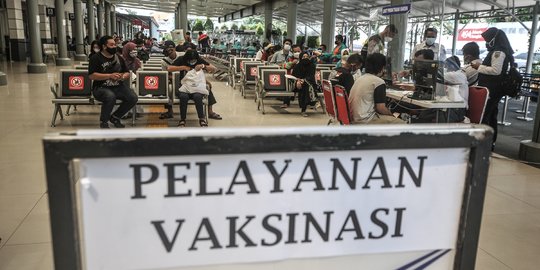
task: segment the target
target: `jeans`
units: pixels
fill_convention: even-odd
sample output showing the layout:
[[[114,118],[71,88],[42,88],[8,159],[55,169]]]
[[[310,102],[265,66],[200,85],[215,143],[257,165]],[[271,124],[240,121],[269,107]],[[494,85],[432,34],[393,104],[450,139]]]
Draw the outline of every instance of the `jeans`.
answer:
[[[200,119],[205,119],[205,115],[203,107],[203,101],[204,95],[199,93],[190,93],[190,94],[183,92],[179,92],[178,90],[177,95],[180,101],[180,118],[181,120],[185,120],[187,115],[187,108],[189,99],[193,99],[194,100],[199,120]]]
[[[93,95],[97,101],[102,102],[100,118],[100,122],[107,122],[111,119],[111,115],[117,118],[121,118],[123,116],[137,104],[138,98],[134,91],[126,86],[122,84],[121,85],[112,87],[99,87],[93,90]],[[117,99],[122,100],[122,103],[113,114],[112,111]]]

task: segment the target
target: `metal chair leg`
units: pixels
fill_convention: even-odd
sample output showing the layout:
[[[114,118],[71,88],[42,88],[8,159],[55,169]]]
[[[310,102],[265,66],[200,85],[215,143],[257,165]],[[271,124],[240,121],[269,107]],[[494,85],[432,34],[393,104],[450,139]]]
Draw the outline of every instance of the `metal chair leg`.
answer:
[[[69,116],[70,114],[70,110],[72,105],[68,105],[67,111],[66,112],[66,116]]]
[[[55,125],[57,114],[58,114],[60,105],[58,105],[56,104],[54,109],[51,121],[51,127],[55,127],[57,125]]]

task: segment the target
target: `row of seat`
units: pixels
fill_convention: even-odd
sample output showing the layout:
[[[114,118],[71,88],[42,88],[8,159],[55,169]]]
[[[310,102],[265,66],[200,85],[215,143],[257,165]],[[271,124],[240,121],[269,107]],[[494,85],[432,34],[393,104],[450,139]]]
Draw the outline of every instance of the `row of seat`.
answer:
[[[91,81],[88,75],[88,71],[81,69],[68,69],[66,70],[60,70],[59,77],[59,83],[51,86],[51,91],[53,95],[52,102],[54,106],[53,115],[51,121],[51,127],[55,126],[58,113],[63,121],[62,105],[98,105],[101,103],[93,98],[91,88]],[[136,72],[135,91],[139,97],[137,105],[152,105],[161,104],[178,105],[179,101],[173,92],[181,87],[181,80],[186,72],[173,72],[172,77],[169,83],[168,72],[159,70],[140,70]],[[132,125],[135,125],[135,113],[133,113],[132,121]],[[207,102],[205,98],[204,105],[207,112]],[[66,114],[69,115],[69,107]]]
[[[268,64],[249,58],[231,57],[229,67],[229,85],[236,89],[238,86],[244,99],[248,95],[251,90],[254,94],[254,98],[257,105],[257,109],[262,111],[265,115],[264,99],[269,98],[290,98],[296,94],[293,92],[295,79],[288,79],[287,70],[284,69],[277,65]],[[323,79],[328,79],[332,70],[335,65],[317,65],[316,70],[316,81],[318,85],[312,86],[317,90],[321,84]],[[322,105],[324,101],[322,93],[317,94]]]

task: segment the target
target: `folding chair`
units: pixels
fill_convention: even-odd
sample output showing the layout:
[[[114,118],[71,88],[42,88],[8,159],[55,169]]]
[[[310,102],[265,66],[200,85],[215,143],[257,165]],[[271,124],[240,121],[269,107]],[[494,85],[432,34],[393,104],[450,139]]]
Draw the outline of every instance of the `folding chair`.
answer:
[[[337,118],[341,125],[350,125],[351,123],[351,112],[349,108],[348,96],[345,89],[341,86],[336,84],[333,88],[335,93],[335,100],[337,111]]]
[[[328,80],[322,80],[322,87],[324,99],[325,106],[325,110],[329,118],[329,120],[327,124],[328,125],[337,121],[337,117],[336,112],[337,111],[336,106],[335,98],[331,82]]]
[[[465,115],[470,119],[471,123],[480,124],[482,120],[487,101],[489,98],[489,91],[486,87],[474,86],[469,87],[468,104],[468,109]]]

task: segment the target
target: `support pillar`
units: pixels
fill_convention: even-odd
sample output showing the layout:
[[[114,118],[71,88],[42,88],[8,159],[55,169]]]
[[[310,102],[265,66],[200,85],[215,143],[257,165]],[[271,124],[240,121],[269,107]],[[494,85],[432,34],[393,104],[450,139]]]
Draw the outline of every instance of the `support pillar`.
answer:
[[[387,75],[390,80],[392,77],[392,72],[398,72],[403,69],[404,57],[405,49],[406,45],[407,35],[408,13],[400,14],[390,15],[390,24],[394,24],[397,28],[398,32],[395,36],[392,41],[387,44],[387,56],[391,59],[386,59],[391,62],[392,69],[390,73],[387,69]],[[391,5],[409,4],[411,0],[392,0]]]
[[[88,38],[89,36],[88,44],[91,44],[92,41],[95,40],[96,33],[95,30],[95,20],[94,22],[95,17],[94,6],[94,2],[90,0],[87,0],[87,18]]]
[[[97,17],[98,23],[97,21],[98,27],[98,31],[99,37],[101,37],[105,35],[104,22],[104,11],[105,13],[104,6],[104,0],[100,0],[98,5],[97,8]]]
[[[525,140],[520,143],[519,156],[520,160],[525,160],[531,162],[540,162],[540,106],[537,106],[536,115],[534,122],[534,126],[533,131],[532,140]],[[533,21],[531,29],[531,33],[529,41],[529,53],[527,61],[526,70],[527,74],[531,72],[534,52],[536,36],[538,32],[538,25],[540,9],[540,4],[537,0],[534,9]]]
[[[67,51],[66,28],[66,24],[64,6],[64,0],[55,0],[56,18],[57,33],[58,51],[58,56],[56,59],[56,66],[67,66],[71,65],[71,60],[68,56]]]
[[[87,58],[84,52],[84,48],[83,25],[83,19],[82,4],[81,0],[73,0],[75,20],[74,23],[74,31],[73,31],[76,44],[76,49],[75,60],[78,61],[83,61]]]
[[[337,6],[337,0],[324,0],[323,15],[323,23],[321,28],[322,32],[321,34],[322,40],[322,44],[326,45],[328,49],[332,50],[334,46],[335,30],[336,12]]]
[[[49,43],[53,43],[51,32],[50,23],[50,19],[51,17],[46,16],[46,10],[47,6],[43,5],[38,5],[39,19],[39,24],[41,39],[42,44]]]
[[[43,63],[42,54],[42,47],[40,35],[39,22],[37,21],[38,15],[38,0],[26,0],[27,8],[28,23],[30,42],[30,49],[31,55],[30,62],[27,66],[28,73],[47,73],[47,66]]]
[[[112,5],[111,6],[111,34],[117,33],[118,35],[117,30],[118,32],[117,26],[116,11],[116,7]]]
[[[188,12],[187,7],[187,0],[180,0],[179,6],[180,8],[180,28],[184,30],[184,34],[189,31],[188,26],[188,21],[187,16]]]
[[[272,40],[272,13],[273,11],[272,0],[266,0],[265,2],[264,17],[265,27],[264,36],[267,41],[271,42]]]
[[[22,1],[6,1],[7,9],[9,32],[9,45],[8,56],[10,60],[17,61],[26,61],[26,44],[24,26],[22,12]],[[37,14],[37,7],[36,9],[36,16]]]
[[[296,44],[297,26],[297,18],[298,0],[288,0],[288,6],[287,11],[288,9],[287,20],[287,28],[288,38],[289,38],[294,41],[292,42]],[[307,34],[303,34],[306,36],[306,45],[307,43]]]
[[[105,20],[105,35],[112,35],[111,30],[111,13],[110,4],[107,2],[104,3],[105,9],[105,14],[104,12]]]
[[[175,11],[175,29],[180,29],[180,4],[177,4]]]
[[[459,10],[456,10],[454,18],[454,28],[453,32],[452,51],[452,55],[456,55],[457,48],[457,42],[459,31],[459,22],[460,14]]]

